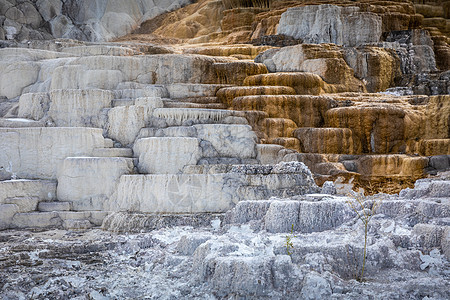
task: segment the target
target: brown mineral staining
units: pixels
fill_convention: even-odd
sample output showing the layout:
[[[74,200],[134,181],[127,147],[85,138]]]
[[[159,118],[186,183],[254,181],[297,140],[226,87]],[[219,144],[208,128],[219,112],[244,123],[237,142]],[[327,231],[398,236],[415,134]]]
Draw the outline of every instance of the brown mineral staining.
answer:
[[[229,106],[233,105],[232,104],[232,100],[237,97],[243,96],[256,95],[293,95],[297,93],[292,87],[284,86],[240,86],[238,87],[229,87],[223,88],[217,91],[216,96],[224,103]]]
[[[265,136],[270,139],[271,138],[289,137],[293,136],[294,130],[298,127],[295,122],[289,119],[281,118],[265,118],[261,123]]]
[[[202,46],[198,46],[194,47],[190,45],[183,47],[183,53],[190,54],[199,54],[213,56],[220,56],[233,57],[241,59],[253,59],[260,53],[273,47],[268,46],[255,46],[243,44],[238,45],[228,46],[223,45],[219,46],[210,45]]]
[[[241,85],[246,77],[258,74],[263,74],[268,72],[266,66],[263,64],[255,63],[251,61],[234,61],[232,62],[216,63],[213,65],[215,70],[218,83],[229,84]]]
[[[405,111],[391,106],[355,106],[335,108],[326,112],[326,122],[329,127],[350,128],[361,143],[363,153],[391,153],[393,147],[403,140],[404,133],[405,129],[403,120],[405,116]]]
[[[428,103],[426,109],[425,138],[432,139],[450,139],[450,95],[443,95],[441,96],[435,96],[429,97]]]
[[[259,86],[259,85],[288,86],[294,88],[297,94],[310,95],[319,95],[326,92],[328,89],[328,85],[322,80],[320,76],[312,73],[302,72],[279,72],[275,73],[266,74],[251,76],[247,77],[244,81],[244,85]]]
[[[365,46],[361,47],[344,49],[344,54],[347,64],[354,70],[356,77],[366,81],[366,87],[368,92],[376,92],[383,91],[390,87],[395,86],[396,81],[400,79],[401,75],[400,64],[400,59],[394,50],[370,46]]]
[[[361,154],[361,146],[358,139],[354,140],[352,130],[348,128],[314,128],[302,127],[304,128],[299,128],[294,131],[293,135],[300,140],[301,152],[319,153]]]
[[[319,127],[324,124],[325,114],[326,110],[330,109],[334,102],[331,98],[324,96],[296,95],[260,95],[258,96],[244,96],[235,98],[232,103],[233,103],[232,108],[236,110],[257,110],[266,112],[272,118],[285,118],[290,119],[296,123],[298,127]]]

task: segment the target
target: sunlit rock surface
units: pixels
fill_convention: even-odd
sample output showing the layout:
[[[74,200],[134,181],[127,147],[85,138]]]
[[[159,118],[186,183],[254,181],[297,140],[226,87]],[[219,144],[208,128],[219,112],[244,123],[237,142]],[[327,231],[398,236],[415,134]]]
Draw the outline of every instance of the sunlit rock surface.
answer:
[[[318,2],[217,0],[183,1],[62,1],[0,0],[0,221],[0,299],[120,299],[125,298],[186,299],[448,299],[450,240],[449,236],[450,98],[449,6],[444,1],[322,1]],[[360,216],[374,212],[368,227],[367,254],[364,261],[364,227]]]

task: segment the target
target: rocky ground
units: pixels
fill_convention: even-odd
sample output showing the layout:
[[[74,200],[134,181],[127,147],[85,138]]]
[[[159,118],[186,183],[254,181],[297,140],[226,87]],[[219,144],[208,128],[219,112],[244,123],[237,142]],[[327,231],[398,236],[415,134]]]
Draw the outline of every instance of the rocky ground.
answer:
[[[449,207],[448,191],[450,184],[450,175],[443,173],[439,178],[418,180],[415,188],[402,191],[399,195],[377,195],[365,199],[366,204],[381,203],[369,225],[369,232],[366,269],[363,282],[357,280],[360,273],[364,238],[364,226],[346,202],[355,198],[334,195],[314,194],[282,199],[272,198],[266,201],[243,201],[226,214],[190,216],[186,217],[114,214],[104,221],[103,230],[99,228],[82,231],[50,230],[44,231],[7,230],[0,232],[0,267],[4,275],[0,279],[0,298],[5,299],[291,299],[449,299],[450,282],[449,259],[450,250]],[[128,228],[133,228],[133,232],[123,233]]]

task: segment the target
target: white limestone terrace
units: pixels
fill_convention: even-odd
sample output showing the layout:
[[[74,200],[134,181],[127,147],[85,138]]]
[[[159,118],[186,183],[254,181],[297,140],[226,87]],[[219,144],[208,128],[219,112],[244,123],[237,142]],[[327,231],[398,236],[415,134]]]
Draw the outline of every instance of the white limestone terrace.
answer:
[[[0,268],[4,273],[1,283],[0,297],[7,299],[24,298],[63,298],[69,296],[75,299],[83,299],[87,295],[94,299],[137,299],[151,296],[158,299],[234,298],[259,299],[449,299],[448,281],[449,235],[448,226],[442,226],[449,217],[447,190],[450,182],[448,173],[440,178],[419,180],[415,188],[402,191],[399,196],[389,195],[377,195],[368,201],[383,200],[370,225],[364,283],[355,280],[361,270],[364,232],[362,223],[346,203],[351,198],[333,195],[303,195],[286,198],[275,197],[260,201],[242,201],[226,214],[190,215],[144,214],[120,212],[109,215],[103,223],[104,230],[94,229],[86,231],[49,230],[41,232],[21,231],[0,231]],[[273,166],[257,169],[262,172],[271,172]],[[289,236],[291,244],[288,255],[286,244]],[[93,220],[95,214],[82,212]],[[295,233],[290,233],[293,225]]]
[[[228,61],[223,58],[186,54],[144,55],[132,49],[101,45],[67,47],[55,51],[14,48],[0,49],[0,64],[7,70],[1,74],[0,94],[12,103],[0,120],[0,177],[0,189],[7,189],[9,193],[1,198],[0,207],[2,218],[0,228],[38,228],[61,227],[68,229],[83,229],[101,225],[103,218],[112,212],[128,212],[154,214],[199,214],[224,213],[243,200],[261,200],[276,196],[285,197],[319,191],[307,167],[300,162],[282,163],[275,168],[261,165],[279,163],[282,157],[293,151],[267,150],[271,145],[259,145],[245,112],[221,109],[215,96],[217,90],[230,85],[217,83],[214,63]],[[22,195],[23,186],[35,192]],[[243,170],[233,169],[232,165],[242,165]],[[53,189],[47,193],[48,183]]]

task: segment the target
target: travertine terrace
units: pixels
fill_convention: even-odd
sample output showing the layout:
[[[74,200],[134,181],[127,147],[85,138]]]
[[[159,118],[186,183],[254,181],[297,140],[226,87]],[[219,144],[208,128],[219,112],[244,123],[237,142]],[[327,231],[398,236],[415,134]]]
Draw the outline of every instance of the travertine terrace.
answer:
[[[448,299],[450,243],[449,208],[450,180],[450,1],[350,1],[344,0],[314,1],[176,0],[172,1],[0,0],[0,234],[0,269],[9,274],[0,281],[0,298],[76,299],[87,295],[89,299],[153,298],[262,299],[354,299],[377,298]],[[367,284],[355,273],[362,268],[360,223],[356,213],[346,204],[360,187],[368,194],[367,205],[383,199],[370,230]],[[90,247],[104,267],[92,268],[83,247]],[[49,274],[42,283],[26,273],[26,267]],[[100,273],[104,271],[133,291],[115,286]],[[49,266],[62,260],[76,261],[76,267],[61,264],[53,272]],[[72,278],[81,275],[92,276],[92,282]],[[135,274],[143,284],[132,288]],[[32,284],[21,288],[20,278]],[[131,264],[136,270],[123,272]],[[81,243],[79,251],[71,243]],[[132,251],[137,259],[129,262]]]

